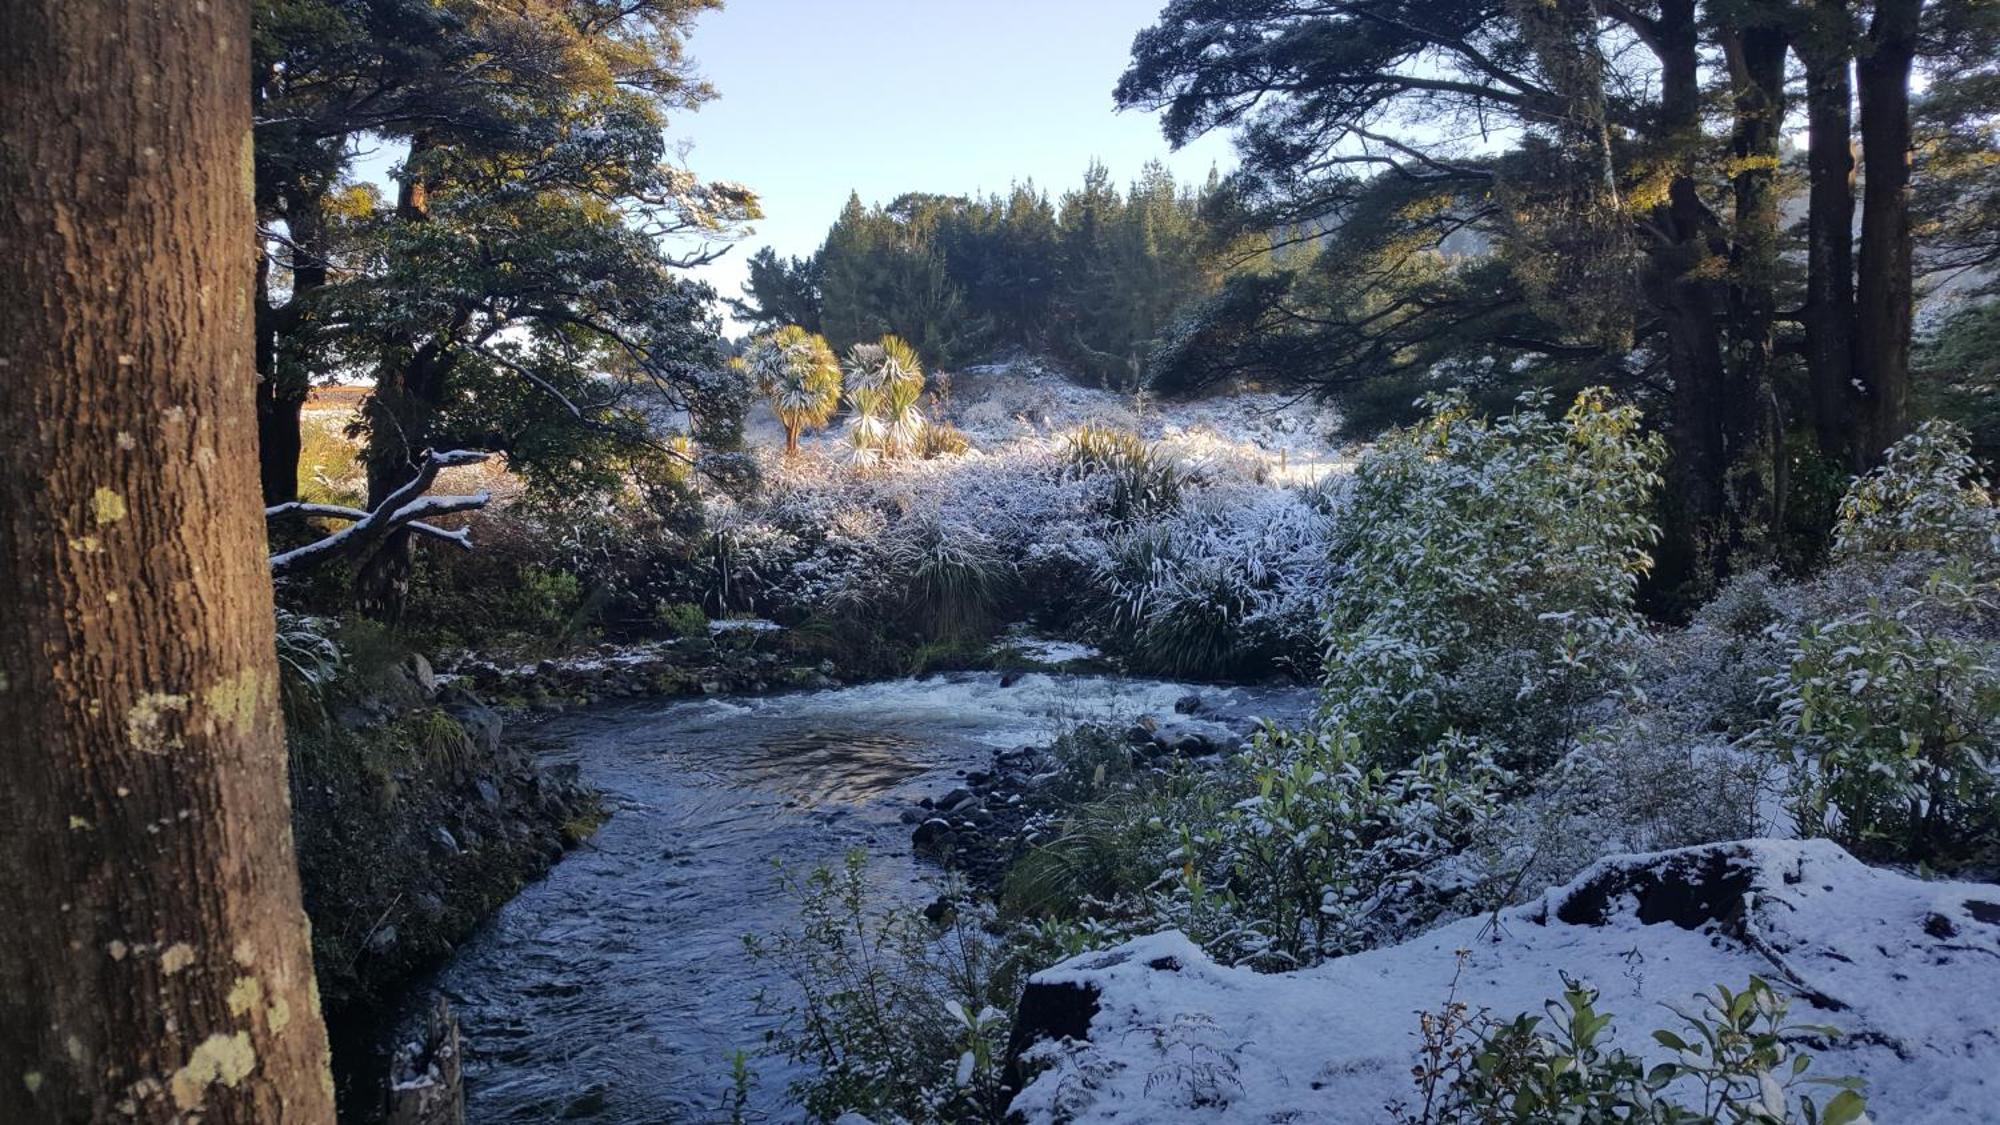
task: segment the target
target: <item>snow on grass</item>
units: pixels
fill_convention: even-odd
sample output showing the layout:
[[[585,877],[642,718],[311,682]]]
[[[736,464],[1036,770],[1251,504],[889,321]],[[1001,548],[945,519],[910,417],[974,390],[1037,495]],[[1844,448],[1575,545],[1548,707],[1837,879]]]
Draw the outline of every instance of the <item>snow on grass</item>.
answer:
[[[1087,1044],[1037,1046],[1033,1053],[1051,1062],[1012,1104],[1029,1122],[1252,1121],[1374,1122],[1389,1119],[1388,1105],[1412,1100],[1419,1011],[1441,1008],[1456,974],[1459,999],[1503,1021],[1561,995],[1565,971],[1602,991],[1596,1008],[1616,1014],[1613,1043],[1659,1062],[1650,1030],[1680,1024],[1670,1005],[1685,1010],[1719,983],[1738,989],[1754,973],[1791,995],[1797,1021],[1838,1026],[1845,1033],[1831,1044],[1814,1044],[1813,1075],[1865,1077],[1871,1115],[1878,1121],[2000,1121],[2000,887],[1922,880],[1865,866],[1827,841],[1750,841],[1604,860],[1537,902],[1442,927],[1415,940],[1283,975],[1219,967],[1183,936],[1170,931],[1074,958],[1034,977],[1037,985],[1087,985],[1100,997]],[[1679,871],[1687,880],[1649,884],[1646,872]],[[1673,887],[1691,884],[1707,891],[1677,902]]]

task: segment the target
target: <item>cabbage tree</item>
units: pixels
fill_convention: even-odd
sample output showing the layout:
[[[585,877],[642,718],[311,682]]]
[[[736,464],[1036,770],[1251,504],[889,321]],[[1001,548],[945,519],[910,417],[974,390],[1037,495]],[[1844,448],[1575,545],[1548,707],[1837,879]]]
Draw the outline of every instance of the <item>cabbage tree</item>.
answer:
[[[918,404],[924,384],[924,374],[916,351],[897,335],[885,335],[877,342],[852,346],[843,364],[848,402],[852,415],[848,434],[857,453],[865,457],[896,456],[918,449],[926,423]]]
[[[787,325],[754,340],[745,355],[745,366],[772,405],[786,432],[786,454],[797,452],[799,434],[805,427],[825,425],[839,403],[842,371],[830,347],[823,338],[795,325]]]

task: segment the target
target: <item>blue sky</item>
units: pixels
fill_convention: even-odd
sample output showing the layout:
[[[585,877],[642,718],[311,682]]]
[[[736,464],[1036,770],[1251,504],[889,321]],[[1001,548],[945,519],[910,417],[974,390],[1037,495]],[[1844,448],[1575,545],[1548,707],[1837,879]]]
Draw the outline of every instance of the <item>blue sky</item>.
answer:
[[[1199,180],[1215,165],[1227,170],[1235,163],[1226,138],[1210,136],[1171,156],[1152,114],[1113,111],[1111,94],[1137,31],[1154,22],[1164,0],[730,0],[725,9],[700,16],[688,50],[721,97],[670,123],[669,140],[690,142],[687,165],[703,177],[742,181],[761,195],[766,216],[729,255],[701,272],[724,296],[738,295],[748,253],[767,243],[788,256],[813,252],[852,190],[872,204],[911,190],[957,193],[1004,191],[1013,180],[1031,178],[1053,196],[1078,182],[1089,160],[1101,159],[1120,183],[1130,180],[1147,159],[1164,158],[1179,178]]]

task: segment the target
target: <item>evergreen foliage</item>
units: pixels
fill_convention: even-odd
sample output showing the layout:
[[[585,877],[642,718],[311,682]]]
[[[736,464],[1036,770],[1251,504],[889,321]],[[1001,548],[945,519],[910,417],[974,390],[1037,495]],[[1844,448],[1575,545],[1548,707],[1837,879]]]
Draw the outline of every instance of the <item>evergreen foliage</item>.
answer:
[[[743,358],[743,364],[771,404],[785,430],[787,453],[797,452],[799,433],[806,428],[823,425],[831,418],[839,402],[841,387],[841,369],[825,339],[796,325],[787,325],[753,341]]]
[[[1323,694],[1328,719],[1351,728],[1376,754],[1417,754],[1454,729],[1496,738],[1510,748],[1510,762],[1543,765],[1575,734],[1575,706],[1601,688],[1641,629],[1632,601],[1657,532],[1649,516],[1649,499],[1658,482],[1663,443],[1641,431],[1638,412],[1595,388],[1580,395],[1560,422],[1545,415],[1546,397],[1530,394],[1514,413],[1493,421],[1474,414],[1463,397],[1433,398],[1426,421],[1388,434],[1358,467],[1332,538],[1337,580],[1330,601]]]
[[[753,322],[818,323],[836,348],[846,349],[890,333],[907,340],[934,366],[949,367],[994,349],[1012,348],[1050,352],[1102,385],[1133,389],[1145,378],[1147,355],[1170,335],[1181,312],[1233,272],[1260,266],[1268,239],[1222,236],[1206,211],[1219,181],[1191,191],[1158,164],[1149,164],[1126,192],[1118,191],[1103,165],[1091,165],[1081,185],[1054,200],[1029,182],[985,198],[910,193],[872,209],[852,195],[815,257],[783,261],[767,250],[753,258],[744,297],[734,307]]]

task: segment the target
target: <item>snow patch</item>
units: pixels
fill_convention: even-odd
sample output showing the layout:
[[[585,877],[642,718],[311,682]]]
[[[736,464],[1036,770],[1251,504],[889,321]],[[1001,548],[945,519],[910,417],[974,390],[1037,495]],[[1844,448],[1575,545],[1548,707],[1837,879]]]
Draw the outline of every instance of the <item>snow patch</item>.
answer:
[[[2000,886],[1920,880],[1865,866],[1829,842],[1754,840],[1602,861],[1534,903],[1443,927],[1414,940],[1291,973],[1268,975],[1218,965],[1179,932],[1158,934],[1074,958],[1033,977],[1033,986],[1087,990],[1098,1002],[1086,1043],[1039,1043],[1029,1054],[1049,1064],[1017,1097],[1012,1108],[1028,1121],[1380,1121],[1391,1103],[1410,1101],[1418,1043],[1416,1012],[1439,1008],[1457,974],[1459,998],[1499,1019],[1536,1011],[1561,991],[1564,970],[1601,990],[1597,1010],[1617,1014],[1611,1038],[1619,1047],[1658,1059],[1650,1030],[1679,1024],[1668,1004],[1685,1009],[1719,983],[1739,988],[1752,973],[1793,996],[1797,1019],[1841,1027],[1843,1036],[1818,1050],[1812,1074],[1864,1076],[1872,1117],[1884,1121],[2000,1121]]]

